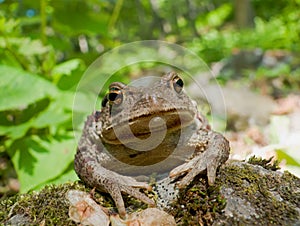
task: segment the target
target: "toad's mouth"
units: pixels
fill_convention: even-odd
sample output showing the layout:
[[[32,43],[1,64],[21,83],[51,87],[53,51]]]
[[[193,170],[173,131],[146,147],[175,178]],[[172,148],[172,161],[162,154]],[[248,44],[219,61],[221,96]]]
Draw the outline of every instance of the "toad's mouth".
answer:
[[[128,120],[109,127],[102,131],[102,139],[106,142],[112,144],[123,144],[135,142],[137,140],[147,140],[151,135],[156,134],[157,136],[166,135],[176,131],[180,131],[181,129],[185,128],[193,123],[195,116],[195,112],[189,111],[185,109],[177,109],[175,110],[170,110],[162,112],[145,115],[141,115],[137,117]]]

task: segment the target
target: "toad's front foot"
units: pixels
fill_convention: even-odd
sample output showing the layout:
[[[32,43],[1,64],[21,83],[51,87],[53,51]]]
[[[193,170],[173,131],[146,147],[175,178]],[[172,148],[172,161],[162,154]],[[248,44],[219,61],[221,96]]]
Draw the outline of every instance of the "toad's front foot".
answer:
[[[99,190],[104,191],[109,193],[113,199],[115,203],[119,213],[122,218],[125,218],[126,212],[122,194],[127,194],[132,196],[151,206],[155,206],[155,202],[149,198],[143,193],[139,190],[142,189],[150,190],[153,188],[148,184],[143,182],[139,182],[131,177],[121,175],[115,172],[109,170],[103,167],[97,162],[97,158],[93,156],[88,153],[82,151],[78,151],[76,155],[75,162],[75,169],[81,180],[87,183],[90,187],[94,187]],[[84,163],[84,165],[81,164]]]
[[[107,179],[107,183],[104,184],[104,187],[107,192],[111,195],[115,203],[119,213],[122,218],[125,218],[126,214],[126,212],[122,194],[123,193],[130,195],[138,199],[152,207],[156,206],[155,205],[155,202],[148,197],[143,193],[139,190],[142,188],[142,189],[151,190],[151,186],[146,183],[136,181],[134,178],[118,175],[117,174],[115,178]]]
[[[186,174],[181,181],[179,181],[177,185],[179,188],[183,188],[190,184],[195,177],[199,174],[204,172],[205,170],[207,171],[208,183],[209,185],[213,185],[216,177],[217,168],[221,165],[228,159],[230,150],[229,143],[220,133],[212,132],[210,141],[205,151],[196,155],[192,160],[177,167],[170,172],[170,178],[176,178],[184,174]]]

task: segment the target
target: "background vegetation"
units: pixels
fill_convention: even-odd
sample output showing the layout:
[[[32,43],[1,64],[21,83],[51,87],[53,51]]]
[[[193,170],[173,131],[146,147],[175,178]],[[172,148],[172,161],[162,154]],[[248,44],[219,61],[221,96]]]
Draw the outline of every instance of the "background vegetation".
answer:
[[[80,133],[79,124],[72,125],[72,111],[83,114],[85,106],[89,104],[88,94],[82,92],[83,105],[76,109],[72,109],[74,94],[77,84],[85,70],[98,56],[121,44],[138,40],[157,39],[177,43],[192,50],[209,64],[230,59],[236,51],[258,49],[263,52],[270,49],[278,49],[297,54],[300,49],[300,27],[299,0],[279,0],[275,2],[270,0],[180,0],[176,1],[166,0],[133,0],[129,1],[119,0],[75,0],[41,0],[37,1],[25,0],[0,0],[0,120],[1,194],[13,191],[12,187],[7,187],[11,178],[17,175],[22,193],[49,183],[59,183],[77,178],[73,170],[73,160],[76,147],[73,133]],[[224,83],[234,78],[255,84],[255,88],[260,89],[264,81],[270,82],[279,78],[282,82],[279,88],[267,90],[268,94],[283,96],[299,88],[300,76],[297,62],[284,62],[278,67],[270,69],[263,66],[256,71],[244,71],[237,77],[235,73],[228,71],[217,78]]]

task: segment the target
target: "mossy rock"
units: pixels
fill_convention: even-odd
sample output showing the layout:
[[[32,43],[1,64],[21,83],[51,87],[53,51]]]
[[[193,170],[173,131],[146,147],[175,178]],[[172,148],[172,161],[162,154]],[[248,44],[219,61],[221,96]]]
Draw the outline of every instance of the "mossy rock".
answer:
[[[179,196],[176,202],[171,205],[166,211],[173,215],[178,225],[300,225],[300,179],[296,177],[288,172],[281,172],[270,169],[276,169],[275,165],[272,168],[266,160],[263,165],[258,161],[253,164],[242,162],[229,162],[220,168],[216,182],[214,186],[208,186],[205,176],[201,175],[196,178],[191,185],[179,192]],[[40,191],[16,196],[6,199],[0,201],[0,223],[11,225],[17,224],[22,225],[78,225],[68,217],[69,204],[65,197],[67,191],[73,189],[91,192],[90,188],[86,188],[83,184],[77,182],[56,186],[48,186]],[[94,199],[100,204],[108,208],[113,212],[115,211],[113,202],[109,195],[102,193],[92,192]],[[129,211],[137,211],[147,207],[131,197],[125,196],[124,200]]]
[[[300,225],[300,179],[288,172],[282,172],[269,169],[276,169],[276,166],[272,166],[271,164],[265,164],[264,167],[259,164],[254,165],[249,163],[239,162],[233,162],[221,168],[217,183],[221,185],[220,193],[226,198],[226,205],[223,216],[221,216],[213,225],[235,225]]]

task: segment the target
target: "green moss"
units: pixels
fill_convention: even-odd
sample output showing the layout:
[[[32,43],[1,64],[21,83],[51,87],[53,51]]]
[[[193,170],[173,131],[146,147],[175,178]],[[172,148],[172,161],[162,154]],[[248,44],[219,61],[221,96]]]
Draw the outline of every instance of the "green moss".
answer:
[[[180,191],[179,198],[177,202],[172,205],[172,209],[169,211],[175,218],[178,225],[211,225],[217,222],[222,226],[225,221],[227,225],[292,225],[299,220],[299,214],[296,208],[300,206],[300,196],[294,193],[300,186],[300,179],[287,172],[282,173],[272,171],[278,167],[273,166],[269,166],[270,160],[259,161],[268,169],[258,166],[245,163],[231,163],[221,167],[216,182],[214,186],[208,186],[207,181],[205,176],[198,176],[190,186]],[[237,197],[247,206],[249,205],[253,212],[251,217],[241,214],[241,216],[226,216],[224,212],[227,202],[224,196],[220,195],[227,189],[229,189],[231,197]]]
[[[274,157],[272,157],[268,159],[264,159],[260,157],[253,156],[249,158],[248,163],[254,165],[259,165],[266,169],[270,170],[275,171],[279,169],[280,169],[278,160],[276,160],[273,162],[272,163],[273,158]]]
[[[299,190],[300,186],[300,179],[296,177],[287,171],[285,171],[283,176],[282,177],[282,181],[286,181],[283,185],[279,187],[278,192],[283,199],[288,201],[294,204],[299,207],[300,207],[300,194]],[[295,195],[295,192],[294,191],[298,191]]]
[[[223,168],[220,172],[217,183],[223,186],[234,190],[233,195],[238,197],[247,202],[253,207],[255,208],[255,213],[259,216],[254,219],[248,219],[241,223],[249,225],[289,225],[298,220],[299,214],[297,211],[296,206],[300,206],[299,195],[295,196],[294,192],[300,187],[300,179],[287,172],[281,173],[276,173],[262,169],[259,170],[258,168],[248,164],[238,165],[230,164]]]
[[[90,188],[86,188],[84,185],[79,182],[73,183],[67,183],[63,185],[53,185],[47,186],[38,192],[34,191],[26,194],[22,194],[6,199],[1,200],[0,205],[0,222],[3,223],[7,221],[11,217],[18,214],[26,216],[32,223],[38,225],[43,222],[47,225],[77,225],[68,217],[69,204],[65,197],[67,191],[74,189],[78,190],[85,191],[92,194],[94,199],[99,203],[104,206],[109,208],[113,208],[113,202],[111,198],[100,193],[92,191]]]
[[[220,217],[224,208],[226,204],[226,200],[220,194],[220,186],[208,186],[207,182],[203,177],[203,175],[197,177],[192,184],[185,189],[180,190],[179,195],[178,201],[172,204],[172,208],[168,212],[174,216],[177,223],[177,225],[212,225],[215,218]]]
[[[38,225],[43,222],[47,225],[78,225],[70,219],[68,215],[69,207],[69,203],[65,198],[67,191],[74,189],[84,191],[90,193],[95,201],[104,207],[109,208],[111,213],[115,213],[117,211],[114,203],[111,197],[107,194],[95,191],[90,188],[86,188],[81,182],[76,182],[74,183],[67,183],[63,185],[55,185],[47,186],[38,192],[31,192],[27,194],[22,194],[7,198],[0,201],[0,224],[5,222],[13,216],[18,214],[23,215],[31,221],[33,225]],[[127,208],[128,212],[131,212],[147,208],[147,205],[136,199],[127,195],[123,195]],[[148,196],[151,197],[154,193],[149,192]]]
[[[27,217],[32,223],[37,225],[41,223],[41,222],[45,222],[45,225],[75,225],[68,216],[69,204],[66,200],[65,197],[66,192],[72,189],[84,190],[84,187],[78,183],[70,183],[65,185],[55,186],[47,186],[39,192],[33,192],[26,194],[21,194],[7,199],[1,200],[0,209],[0,222],[4,223],[11,217],[17,214],[23,215]]]

